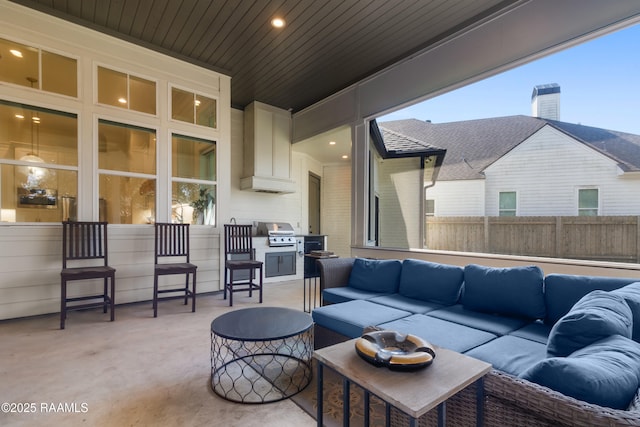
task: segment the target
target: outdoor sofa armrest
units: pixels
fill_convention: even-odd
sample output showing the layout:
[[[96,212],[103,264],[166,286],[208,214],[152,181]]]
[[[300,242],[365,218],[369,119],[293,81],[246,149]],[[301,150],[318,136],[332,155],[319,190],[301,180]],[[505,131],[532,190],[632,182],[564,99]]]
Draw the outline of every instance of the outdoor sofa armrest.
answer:
[[[485,377],[484,383],[486,403],[485,426],[506,425],[521,426],[532,425],[534,419],[539,420],[541,426],[547,423],[554,426],[640,426],[640,410],[620,410],[608,408],[578,400],[548,388],[511,375],[494,369]],[[636,400],[640,400],[640,394],[636,394]]]
[[[355,258],[326,258],[326,259],[317,259],[320,275],[321,289],[347,286]]]

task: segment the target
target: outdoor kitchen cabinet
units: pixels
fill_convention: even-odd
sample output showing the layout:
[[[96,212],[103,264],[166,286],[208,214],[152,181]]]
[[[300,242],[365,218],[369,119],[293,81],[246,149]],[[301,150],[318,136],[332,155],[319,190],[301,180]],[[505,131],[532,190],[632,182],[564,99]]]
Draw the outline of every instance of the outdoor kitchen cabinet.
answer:
[[[271,252],[265,254],[265,277],[270,277],[290,275],[296,275],[296,251],[290,251],[288,252]]]

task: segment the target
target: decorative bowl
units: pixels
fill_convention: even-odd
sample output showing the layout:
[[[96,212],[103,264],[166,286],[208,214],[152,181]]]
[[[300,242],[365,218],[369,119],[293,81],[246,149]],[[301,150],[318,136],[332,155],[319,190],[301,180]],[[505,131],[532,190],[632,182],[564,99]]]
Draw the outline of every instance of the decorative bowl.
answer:
[[[363,334],[361,338],[356,341],[355,346],[357,354],[366,361],[378,367],[385,366],[392,370],[410,371],[423,368],[431,364],[436,355],[433,346],[423,339],[413,335],[383,330]]]

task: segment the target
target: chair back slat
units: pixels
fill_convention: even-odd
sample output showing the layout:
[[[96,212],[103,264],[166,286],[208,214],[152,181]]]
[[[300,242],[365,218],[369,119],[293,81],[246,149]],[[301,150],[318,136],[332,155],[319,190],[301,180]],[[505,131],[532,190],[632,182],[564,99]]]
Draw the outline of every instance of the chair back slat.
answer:
[[[246,225],[224,224],[225,234],[225,255],[236,254],[253,254],[252,237],[252,229],[251,225]]]
[[[66,221],[62,223],[63,227],[63,268],[67,268],[67,261],[72,260],[103,259],[105,266],[108,265],[107,230],[107,222],[84,222]]]
[[[157,265],[159,257],[186,257],[186,262],[189,262],[190,257],[189,238],[189,224],[155,223],[155,262]]]

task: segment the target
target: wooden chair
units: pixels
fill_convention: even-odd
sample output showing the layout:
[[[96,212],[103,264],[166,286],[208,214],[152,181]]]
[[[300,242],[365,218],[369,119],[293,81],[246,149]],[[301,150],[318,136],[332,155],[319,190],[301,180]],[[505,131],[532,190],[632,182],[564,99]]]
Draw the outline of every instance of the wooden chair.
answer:
[[[163,298],[159,298],[159,294],[184,292],[184,304],[188,304],[188,298],[191,297],[192,301],[192,312],[195,312],[196,306],[196,275],[197,265],[190,263],[189,230],[189,224],[155,223],[155,252],[154,285],[153,303],[154,317],[157,317],[157,311],[158,301],[162,299],[171,299],[176,297],[172,296]],[[185,287],[160,289],[159,290],[158,281],[159,276],[177,274],[186,274]],[[189,289],[189,275],[193,274],[193,281],[192,290]],[[165,260],[161,262],[164,257]]]
[[[63,229],[62,244],[61,297],[60,329],[65,329],[65,323],[68,311],[102,307],[105,314],[110,307],[110,320],[114,322],[115,278],[115,269],[108,265],[107,228],[107,222],[74,222],[66,221],[62,223]],[[72,280],[103,279],[103,293],[74,297],[67,297],[67,283]],[[102,300],[81,304],[67,305],[77,301],[98,300]],[[110,278],[110,292],[108,292],[108,282]]]
[[[255,260],[255,252],[252,245],[251,225],[246,225],[224,224],[225,242],[225,264],[224,287],[224,299],[227,299],[227,292],[229,292],[229,305],[233,306],[233,292],[249,292],[249,298],[254,290],[259,291],[259,302],[263,303],[263,262]],[[235,274],[241,271],[246,271],[245,277],[238,278]],[[255,271],[258,270],[259,283],[255,283]]]

